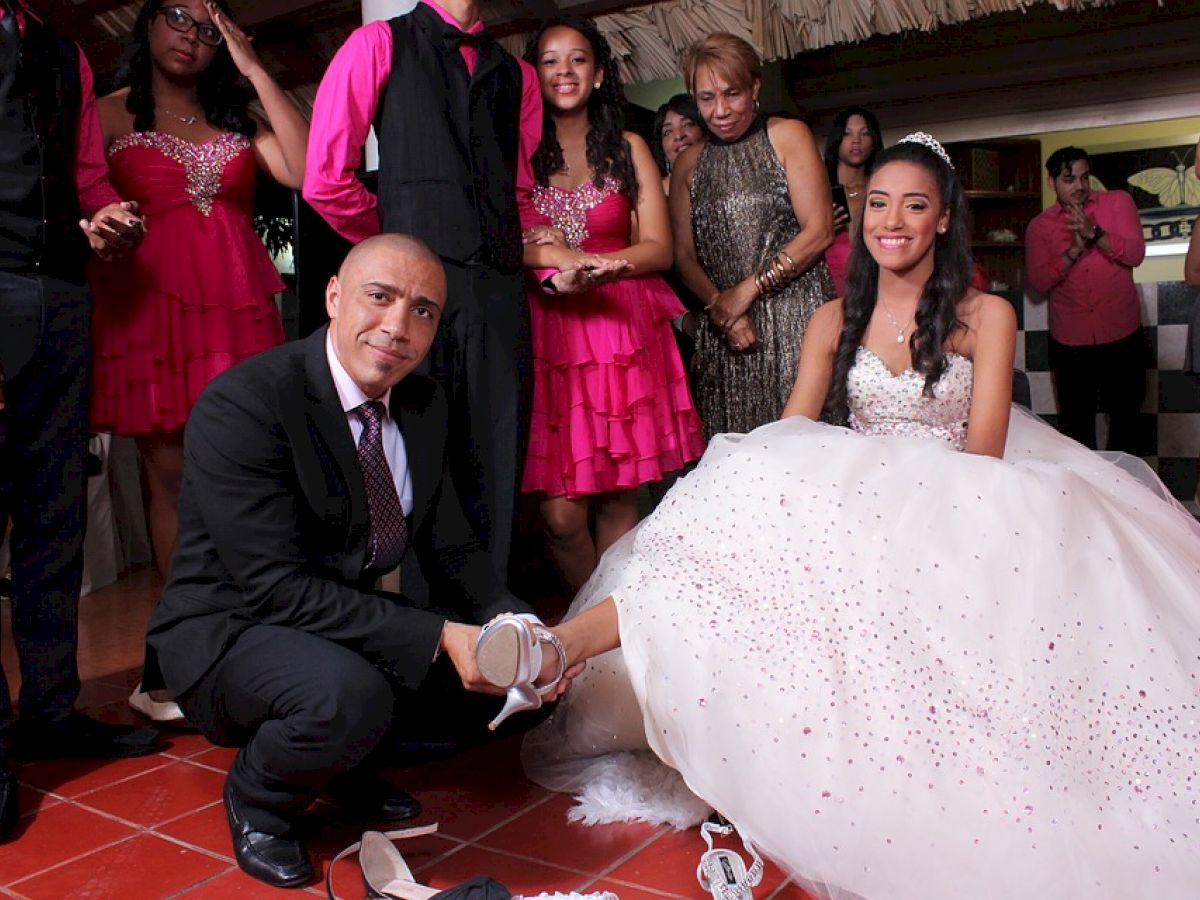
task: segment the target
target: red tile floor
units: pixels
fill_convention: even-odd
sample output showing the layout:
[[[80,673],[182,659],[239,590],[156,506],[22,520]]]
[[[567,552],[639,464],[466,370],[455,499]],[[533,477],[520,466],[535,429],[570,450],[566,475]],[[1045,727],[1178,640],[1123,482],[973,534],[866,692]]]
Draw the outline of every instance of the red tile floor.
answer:
[[[222,777],[234,754],[193,733],[165,732],[164,749],[157,755],[122,761],[41,761],[17,765],[23,815],[16,840],[0,847],[0,896],[24,898],[220,898],[282,895],[242,874],[233,861],[221,801]],[[624,900],[706,896],[693,877],[703,843],[696,830],[681,832],[639,824],[586,827],[566,821],[570,798],[545,791],[526,781],[520,770],[514,741],[391,775],[420,799],[425,811],[418,823],[440,822],[439,834],[406,841],[400,848],[419,879],[445,888],[476,874],[491,875],[515,892],[611,890]],[[137,680],[143,631],[160,586],[152,572],[138,571],[81,601],[80,669],[84,683],[80,706],[101,718],[133,722],[138,718],[123,702]],[[311,832],[308,844],[323,874],[333,853],[356,839],[362,827],[339,819],[326,807],[305,821]],[[755,892],[757,900],[803,900],[804,894],[770,864],[762,885]],[[364,892],[353,860],[339,863],[334,882],[339,898],[361,898]],[[16,666],[6,620],[0,650],[11,685],[15,681]]]

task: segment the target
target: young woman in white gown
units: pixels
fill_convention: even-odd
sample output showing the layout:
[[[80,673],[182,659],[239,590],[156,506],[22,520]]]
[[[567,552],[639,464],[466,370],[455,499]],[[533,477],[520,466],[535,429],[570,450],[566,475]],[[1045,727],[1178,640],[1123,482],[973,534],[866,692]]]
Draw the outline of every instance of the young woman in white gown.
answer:
[[[677,821],[688,814],[629,750],[678,771],[690,791],[725,814],[754,843],[820,894],[871,898],[1194,897],[1200,888],[1200,662],[1200,527],[1178,504],[1009,403],[1016,319],[1005,300],[969,289],[969,225],[961,189],[941,146],[922,134],[881,153],[872,176],[845,298],[823,306],[809,325],[796,385],[784,419],[744,435],[718,435],[695,471],[676,485],[651,517],[611,549],[554,636],[562,642],[564,667],[618,646],[589,663],[551,719],[527,738],[523,757],[531,777],[552,788],[617,799],[617,819],[641,804],[640,816]],[[478,651],[482,670],[494,669],[498,646],[485,632]],[[823,408],[847,417],[848,429],[815,421]],[[539,668],[552,675],[560,661],[546,658]]]

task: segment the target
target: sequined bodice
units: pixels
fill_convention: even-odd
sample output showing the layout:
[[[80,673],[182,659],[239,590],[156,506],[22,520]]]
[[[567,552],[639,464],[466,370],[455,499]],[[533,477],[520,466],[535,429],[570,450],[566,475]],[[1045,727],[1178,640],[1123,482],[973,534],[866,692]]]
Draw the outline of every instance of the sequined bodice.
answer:
[[[123,197],[139,200],[144,212],[154,213],[189,203],[205,216],[211,216],[214,202],[218,197],[236,204],[248,213],[252,208],[257,165],[249,150],[251,146],[249,139],[240,133],[224,132],[211,140],[201,143],[193,143],[163,132],[130,132],[113,141],[107,151],[114,184]]]
[[[892,374],[879,356],[865,347],[859,347],[855,363],[848,374],[847,389],[851,428],[865,434],[935,437],[948,442],[960,451],[964,448],[973,381],[973,366],[968,358],[952,352],[946,355],[946,369],[934,388],[934,397],[925,396],[923,392],[925,377],[910,368],[897,375]]]
[[[538,185],[533,189],[530,200],[534,210],[546,221],[564,232],[568,244],[572,249],[598,253],[623,249],[629,245],[630,227],[630,205],[618,181],[610,175],[599,188],[589,181],[571,191],[550,185]]]
[[[719,289],[727,289],[758,270],[801,230],[793,209],[784,168],[770,143],[766,127],[759,124],[751,134],[733,143],[723,144],[711,142],[704,147],[697,162],[691,185],[691,205],[694,240],[699,262],[708,276]]]

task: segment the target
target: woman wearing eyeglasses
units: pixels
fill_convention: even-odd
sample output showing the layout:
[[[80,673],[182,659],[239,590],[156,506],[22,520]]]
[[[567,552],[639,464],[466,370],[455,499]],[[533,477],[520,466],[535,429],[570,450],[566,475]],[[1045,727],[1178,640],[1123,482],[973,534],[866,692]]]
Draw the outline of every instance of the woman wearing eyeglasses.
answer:
[[[174,550],[177,527],[176,507],[182,469],[182,431],[193,403],[210,378],[243,359],[285,339],[274,295],[284,287],[251,222],[256,179],[259,169],[286,186],[298,189],[303,177],[308,127],[301,113],[264,69],[245,34],[230,20],[225,0],[147,0],[136,20],[121,89],[98,102],[112,180],[124,197],[139,201],[147,226],[145,240],[127,263],[93,267],[96,308],[93,320],[94,370],[92,429],[134,436],[143,460],[151,538],[157,569],[165,576]],[[249,81],[266,115],[265,121],[247,110],[249,96],[239,83],[239,74]],[[176,712],[149,705],[145,695],[135,693],[134,707],[159,716]]]

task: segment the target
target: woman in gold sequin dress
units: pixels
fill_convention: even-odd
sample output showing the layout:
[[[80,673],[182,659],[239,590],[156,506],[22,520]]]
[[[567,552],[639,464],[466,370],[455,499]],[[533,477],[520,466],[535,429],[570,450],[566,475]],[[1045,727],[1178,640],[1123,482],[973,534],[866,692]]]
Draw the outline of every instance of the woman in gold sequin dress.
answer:
[[[880,154],[858,228],[846,297],[819,309],[810,325],[787,417],[745,435],[722,435],[640,528],[613,547],[556,632],[564,647],[564,667],[620,644],[621,650],[592,658],[551,717],[525,739],[525,769],[541,785],[582,795],[584,820],[697,821],[707,810],[689,805],[684,785],[735,823],[745,836],[819,896],[881,900],[1192,898],[1200,881],[1200,688],[1200,526],[1143,466],[1138,478],[1009,403],[1016,316],[1005,300],[971,289],[966,199],[942,147],[926,135],[914,135]],[[849,421],[849,429],[815,421],[823,406]],[[559,670],[555,654],[544,653],[543,678]]]
[[[129,259],[93,266],[89,274],[95,292],[92,430],[134,436],[141,454],[154,562],[164,578],[174,552],[182,461],[182,431],[193,403],[212,376],[285,338],[273,296],[284,287],[252,224],[255,182],[259,169],[289,188],[302,184],[308,126],[300,113],[263,68],[245,36],[228,17],[228,5],[194,0],[147,0],[135,22],[126,87],[98,101],[112,181],[126,198],[138,201],[148,227],[145,239]],[[246,111],[248,99],[236,82],[239,72],[251,82],[268,117],[264,122]],[[175,716],[177,710],[152,706],[135,693],[137,708],[161,718]]]
[[[760,115],[761,61],[748,43],[730,34],[714,34],[694,45],[685,56],[686,79],[712,137],[704,145],[686,150],[677,160],[672,173],[670,204],[678,270],[687,288],[704,304],[708,322],[700,326],[692,368],[696,399],[707,436],[728,432],[745,432],[780,417],[794,379],[805,328],[814,311],[834,293],[823,255],[833,238],[829,183],[817,145],[808,127],[796,120]]]

